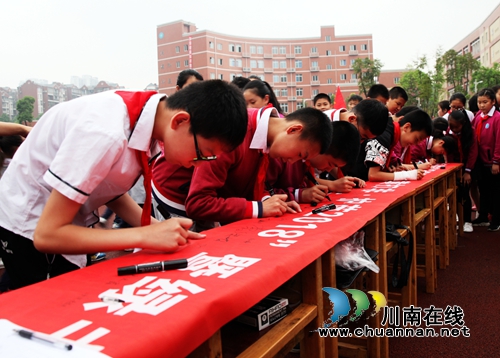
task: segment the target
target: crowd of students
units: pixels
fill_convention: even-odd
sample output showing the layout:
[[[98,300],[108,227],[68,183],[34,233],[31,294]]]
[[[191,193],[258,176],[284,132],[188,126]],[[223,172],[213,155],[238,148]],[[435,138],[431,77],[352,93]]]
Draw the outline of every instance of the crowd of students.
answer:
[[[0,182],[0,255],[5,265],[11,289],[19,288],[86,266],[89,260],[89,253],[138,248],[172,252],[194,240],[204,238],[203,230],[244,219],[277,216],[301,212],[300,203],[318,204],[327,200],[329,192],[348,192],[364,186],[367,181],[420,180],[433,163],[458,162],[465,164],[460,184],[460,196],[464,203],[465,231],[471,233],[473,225],[489,225],[489,230],[496,231],[500,229],[500,115],[497,106],[500,88],[480,90],[469,108],[477,113],[465,110],[466,100],[462,94],[454,94],[450,99],[439,103],[439,117],[434,119],[417,107],[405,106],[409,96],[399,85],[388,90],[383,84],[372,85],[365,99],[357,95],[349,96],[347,108],[333,109],[330,96],[320,93],[313,99],[313,108],[302,108],[288,114],[283,113],[272,88],[257,77],[237,77],[231,84],[217,80],[204,80],[197,71],[188,70],[180,72],[175,93],[169,97],[152,91],[137,92],[117,90],[84,97],[60,104],[46,112],[18,149]],[[91,230],[100,221],[96,210],[106,205],[132,227],[119,230]],[[139,178],[144,179],[145,197],[141,206],[127,193]],[[479,213],[478,218],[472,218],[472,198]]]

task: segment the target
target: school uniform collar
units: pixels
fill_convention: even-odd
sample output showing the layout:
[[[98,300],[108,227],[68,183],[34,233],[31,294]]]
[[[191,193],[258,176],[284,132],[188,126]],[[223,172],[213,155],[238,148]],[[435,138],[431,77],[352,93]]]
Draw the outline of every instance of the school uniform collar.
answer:
[[[257,126],[249,148],[261,150],[265,153],[269,153],[269,149],[267,141],[269,122],[270,117],[272,114],[276,117],[280,117],[277,109],[271,106],[267,106],[259,109],[257,116]]]
[[[432,148],[433,140],[433,136],[429,136],[427,140],[427,144],[426,149],[429,150]]]
[[[151,136],[153,131],[154,121],[158,105],[160,100],[167,96],[164,94],[155,94],[147,101],[137,122],[132,134],[129,139],[128,147],[135,150],[148,152],[150,154],[150,149],[152,142]]]
[[[492,117],[493,116],[495,111],[495,107],[493,106],[490,110],[487,115],[490,117]],[[480,114],[481,118],[483,118],[486,116],[482,113]]]

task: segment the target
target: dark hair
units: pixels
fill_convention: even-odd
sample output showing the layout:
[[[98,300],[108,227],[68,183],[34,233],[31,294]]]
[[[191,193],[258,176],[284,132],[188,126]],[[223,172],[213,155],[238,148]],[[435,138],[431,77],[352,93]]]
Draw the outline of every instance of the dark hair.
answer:
[[[262,80],[259,76],[255,75],[251,75],[247,78],[250,80],[258,80],[262,81]]]
[[[443,133],[443,132],[447,132],[448,128],[448,122],[445,118],[441,117],[439,117],[434,119],[432,123],[433,127],[433,133],[432,131],[434,137],[442,137],[447,134]]]
[[[245,137],[247,131],[248,117],[245,100],[241,91],[235,86],[221,80],[209,80],[196,82],[173,94],[166,99],[166,106],[170,109],[187,111],[191,117],[191,131],[195,130],[197,134],[207,139],[218,139],[230,147],[234,148],[241,144]]]
[[[23,138],[19,135],[12,135],[10,136],[0,136],[0,167],[3,166],[4,160],[7,158],[12,158],[18,148],[23,142]]]
[[[445,136],[436,139],[443,140],[444,142],[442,146],[445,151],[447,156],[451,153],[454,153],[458,151],[458,147],[455,138],[449,135],[445,135]],[[434,137],[435,139],[437,138],[435,137]]]
[[[359,126],[370,131],[373,135],[378,136],[382,134],[386,129],[389,117],[389,113],[387,107],[376,99],[364,99],[357,104],[351,111],[356,115],[357,122]]]
[[[180,87],[178,88],[183,88],[183,87],[189,79],[189,78],[194,76],[198,81],[203,81],[203,77],[195,70],[191,69],[187,69],[182,71],[178,74],[176,85]]]
[[[316,102],[321,99],[327,99],[327,100],[331,105],[331,98],[328,94],[324,93],[318,93],[313,99],[313,105],[316,105]]]
[[[242,76],[237,76],[232,80],[231,84],[232,83],[242,90],[250,81],[250,79]]]
[[[439,107],[446,112],[448,112],[450,109],[450,102],[447,100],[442,100],[444,101],[440,101],[438,104]]]
[[[485,89],[481,89],[477,94],[475,104],[477,108],[477,111],[473,113],[475,113],[479,110],[477,102],[477,97],[482,96],[484,96],[488,98],[493,101],[495,109],[498,110],[499,106],[497,105],[499,105],[496,100],[496,92],[492,91],[494,90],[489,88],[483,88]],[[469,102],[469,108],[470,106],[470,100]]]
[[[470,149],[473,143],[474,138],[473,135],[473,131],[471,123],[465,109],[455,110],[449,114],[448,121],[451,119],[458,121],[462,124],[462,128],[460,138],[461,145],[463,157],[464,161],[468,157]]]
[[[269,102],[277,109],[279,113],[284,114],[274,92],[271,87],[267,82],[256,79],[257,80],[250,81],[244,86],[243,91],[244,92],[248,90],[256,95],[261,98],[264,98],[267,94],[269,97]]]
[[[392,87],[389,91],[389,98],[392,99],[402,98],[406,101],[408,101],[408,96],[406,92],[403,88],[399,86],[394,86],[396,87]]]
[[[354,125],[346,121],[336,121],[332,123],[332,140],[328,149],[325,154],[344,161],[348,165],[353,163],[356,161],[360,147],[360,136],[358,131]]]
[[[403,117],[399,122],[401,127],[407,123],[411,123],[411,132],[416,131],[425,131],[426,135],[430,136],[432,132],[432,121],[429,115],[424,111],[420,109],[412,111]]]
[[[500,89],[500,85],[495,85],[497,86],[493,86],[491,89],[494,91],[495,95]]]
[[[399,111],[394,115],[397,117],[399,117],[404,116],[411,112],[419,109],[419,107],[415,106],[405,106]]]
[[[364,99],[360,96],[355,94],[353,94],[348,98],[347,102],[354,101],[360,102]]]
[[[380,96],[387,100],[389,99],[389,91],[385,85],[381,84],[375,84],[370,87],[370,88],[367,94],[367,97],[374,99]]]
[[[309,107],[296,110],[285,117],[286,121],[298,120],[303,124],[304,128],[300,136],[300,139],[320,143],[320,154],[323,154],[329,148],[332,138],[332,122],[321,110]]]
[[[451,106],[451,102],[454,100],[458,99],[463,105],[464,107],[466,104],[466,97],[461,93],[457,92],[452,95],[449,100]]]
[[[469,100],[468,102],[469,110],[475,114],[479,111],[478,102],[477,104],[478,95],[476,94],[474,94]]]

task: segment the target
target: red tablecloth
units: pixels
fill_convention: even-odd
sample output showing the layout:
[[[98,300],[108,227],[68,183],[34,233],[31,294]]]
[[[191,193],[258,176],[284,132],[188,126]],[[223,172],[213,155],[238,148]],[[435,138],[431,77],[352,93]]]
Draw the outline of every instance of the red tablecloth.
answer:
[[[278,218],[254,219],[245,220],[208,231],[206,239],[191,242],[185,249],[173,254],[142,252],[107,261],[18,290],[0,296],[0,317],[31,329],[69,339],[103,347],[102,352],[114,357],[183,357],[207,339],[222,326],[242,313],[296,274],[336,244],[354,233],[400,198],[412,193],[415,189],[444,174],[445,170],[433,167],[421,181],[405,182],[367,183],[366,188],[353,190],[350,194],[331,194],[332,201],[337,204],[337,209],[320,214],[311,214],[312,206],[302,205],[303,212],[295,215],[288,214]],[[177,258],[191,258],[189,269],[117,277],[117,267]],[[124,302],[101,302],[102,296],[123,300]],[[458,165],[448,164],[446,172]]]

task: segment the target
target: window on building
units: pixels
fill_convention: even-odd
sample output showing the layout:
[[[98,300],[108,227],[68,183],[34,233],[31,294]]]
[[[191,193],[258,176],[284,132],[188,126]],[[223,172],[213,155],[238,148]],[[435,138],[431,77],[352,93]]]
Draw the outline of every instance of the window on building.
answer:
[[[340,66],[346,66],[346,60],[345,59],[341,59],[340,62]]]
[[[236,44],[236,52],[242,53],[240,52],[242,52],[242,46],[240,44]]]
[[[318,67],[318,61],[312,61],[311,64],[312,67]]]
[[[160,66],[160,69],[163,69],[164,67],[164,65],[162,63]]]
[[[184,62],[184,66],[187,67],[189,66],[189,60],[185,60]]]
[[[357,75],[354,73],[351,74],[351,79],[355,79],[353,80],[357,79]]]
[[[222,65],[223,63],[223,59],[221,58],[219,59],[218,60],[218,65]]]
[[[180,47],[178,46],[175,47],[175,52],[178,53],[180,52]]]
[[[278,54],[278,47],[277,46],[273,46],[272,49],[272,54]]]
[[[257,46],[257,53],[259,54],[263,54],[263,46]]]
[[[297,82],[302,82],[303,80],[303,75],[301,74],[297,74],[295,75],[296,81]]]
[[[399,77],[395,77],[394,80],[394,84],[399,84],[400,82],[400,78]]]
[[[351,68],[354,64],[355,63],[355,59],[351,59],[350,62],[350,63]]]
[[[184,51],[187,52],[189,47],[188,46],[186,43],[184,46]]]
[[[240,59],[236,59],[236,67],[242,67],[242,60]]]
[[[180,61],[176,61],[176,68],[180,68]]]
[[[236,62],[234,58],[230,58],[229,61],[229,65],[230,67],[234,67],[236,64]]]
[[[210,64],[214,64],[215,62],[215,61],[213,57],[210,57],[209,61],[210,59]]]
[[[288,96],[288,90],[286,89],[282,89],[282,96]]]
[[[302,60],[295,60],[295,68],[302,68]]]
[[[287,82],[287,75],[281,75],[280,80],[280,82],[285,83]]]
[[[280,97],[281,95],[281,90],[280,89],[276,89],[274,90],[276,97]]]
[[[318,51],[317,47],[312,47],[310,52],[313,53],[317,53]]]
[[[318,89],[314,89],[313,91],[312,89],[312,95],[313,97],[319,94],[319,90]]]
[[[213,48],[212,49],[214,48],[214,43],[211,41],[209,41],[209,48]]]
[[[326,42],[330,42],[331,40],[331,36],[327,35],[326,37],[325,35],[325,40]]]
[[[303,96],[303,89],[301,88],[296,88],[296,96]]]
[[[340,53],[341,52],[345,52],[346,50],[346,46],[344,45],[340,45],[339,48]]]
[[[264,61],[262,60],[258,60],[257,67],[260,68],[264,68]]]
[[[294,49],[294,53],[297,54],[301,54],[302,52],[302,47],[300,46],[295,46]]]
[[[342,80],[346,80],[347,78],[346,74],[340,74],[340,79]]]
[[[356,49],[356,45],[350,45],[350,49],[351,51],[355,51]]]
[[[251,54],[255,54],[256,52],[256,46],[252,45],[251,47],[250,45],[250,52]]]
[[[228,47],[230,52],[234,52],[235,51],[235,47],[234,44],[229,44]]]
[[[210,73],[210,79],[215,79],[215,73]]]
[[[273,82],[275,83],[279,82],[280,78],[280,76],[278,75],[273,75]]]
[[[223,74],[219,74],[219,80],[223,80]]]
[[[327,56],[331,56],[332,54],[331,50],[326,50],[326,54]]]
[[[219,43],[217,45],[217,50],[222,50],[222,45],[223,44]]]
[[[297,109],[301,109],[305,107],[303,107],[303,102],[298,102],[297,105]]]
[[[251,60],[250,63],[250,68],[256,68],[257,66],[257,61],[255,60]]]
[[[310,78],[312,78],[312,81],[318,81],[318,75],[314,75]]]
[[[327,84],[332,84],[333,83],[331,78],[328,78],[327,80]]]
[[[288,103],[280,103],[280,106],[284,113],[288,113]]]
[[[279,68],[279,61],[275,60],[273,60],[272,63],[272,68]]]
[[[361,46],[361,50],[366,51],[368,48],[367,44],[362,44]]]
[[[280,61],[280,68],[286,68],[286,62],[287,61],[284,60]]]
[[[279,53],[282,54],[286,54],[286,47],[284,46],[280,46],[279,49]]]
[[[332,65],[331,64],[327,64],[326,67],[327,70],[331,70],[332,69]]]

